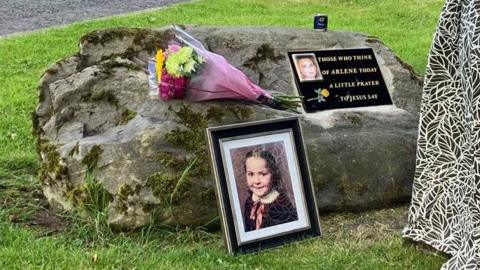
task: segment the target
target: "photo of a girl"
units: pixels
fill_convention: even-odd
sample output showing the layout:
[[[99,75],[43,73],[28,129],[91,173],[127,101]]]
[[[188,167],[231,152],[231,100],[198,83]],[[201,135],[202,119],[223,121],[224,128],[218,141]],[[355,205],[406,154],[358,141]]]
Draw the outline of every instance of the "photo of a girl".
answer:
[[[300,82],[309,81],[315,81],[324,80],[314,54],[312,53],[307,54],[294,54],[293,56],[296,70]]]
[[[274,142],[258,145],[254,145],[232,149],[231,153],[236,183],[242,215],[245,232],[253,231],[298,220],[298,216],[293,193],[289,170],[284,145],[282,142]]]
[[[247,152],[245,159],[245,165],[246,183],[248,187],[249,193],[244,205],[244,216],[245,230],[248,231],[256,230],[297,220],[298,219],[296,210],[283,190],[282,179],[282,173],[276,163],[274,156],[268,151],[258,149]]]

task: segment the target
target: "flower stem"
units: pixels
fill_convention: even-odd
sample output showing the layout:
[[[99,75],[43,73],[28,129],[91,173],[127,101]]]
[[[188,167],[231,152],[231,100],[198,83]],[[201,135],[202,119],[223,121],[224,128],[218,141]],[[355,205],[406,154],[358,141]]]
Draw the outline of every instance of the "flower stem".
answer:
[[[303,96],[289,95],[284,94],[275,92],[276,93],[272,93],[272,99],[275,104],[276,102],[276,107],[270,107],[277,109],[285,110],[294,112],[298,113],[297,108],[302,105],[301,104],[302,101],[304,97]]]

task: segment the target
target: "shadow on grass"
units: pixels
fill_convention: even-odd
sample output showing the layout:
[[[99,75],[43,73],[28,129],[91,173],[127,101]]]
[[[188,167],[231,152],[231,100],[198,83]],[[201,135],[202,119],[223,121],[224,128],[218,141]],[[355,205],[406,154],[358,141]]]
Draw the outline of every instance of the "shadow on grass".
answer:
[[[33,158],[25,157],[20,158],[0,159],[0,179],[11,177],[11,178],[20,177],[23,175],[35,175],[38,168],[38,164],[37,159]]]

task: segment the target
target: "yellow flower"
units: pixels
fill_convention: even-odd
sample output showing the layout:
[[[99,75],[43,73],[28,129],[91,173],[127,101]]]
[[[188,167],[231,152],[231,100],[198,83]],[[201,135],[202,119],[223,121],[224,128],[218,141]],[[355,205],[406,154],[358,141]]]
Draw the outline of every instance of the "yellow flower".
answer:
[[[330,95],[329,91],[327,90],[329,89],[323,88],[321,92],[322,96],[327,97]]]
[[[163,52],[160,48],[159,50],[157,50],[155,58],[156,60],[156,70],[158,83],[162,82],[161,81],[162,73],[164,58]]]

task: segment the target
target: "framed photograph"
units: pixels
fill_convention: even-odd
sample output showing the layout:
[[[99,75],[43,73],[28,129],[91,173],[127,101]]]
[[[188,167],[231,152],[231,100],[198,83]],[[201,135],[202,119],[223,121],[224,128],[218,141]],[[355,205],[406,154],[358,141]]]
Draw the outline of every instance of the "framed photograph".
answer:
[[[216,192],[222,226],[228,250],[230,254],[249,252],[281,245],[286,242],[317,236],[321,234],[319,218],[299,121],[297,117],[262,121],[208,128],[207,135],[212,167],[216,182]]]
[[[314,53],[299,53],[297,54],[293,54],[292,56],[294,60],[294,64],[296,72],[297,77],[299,82],[314,81],[322,81],[323,77],[316,57]]]

